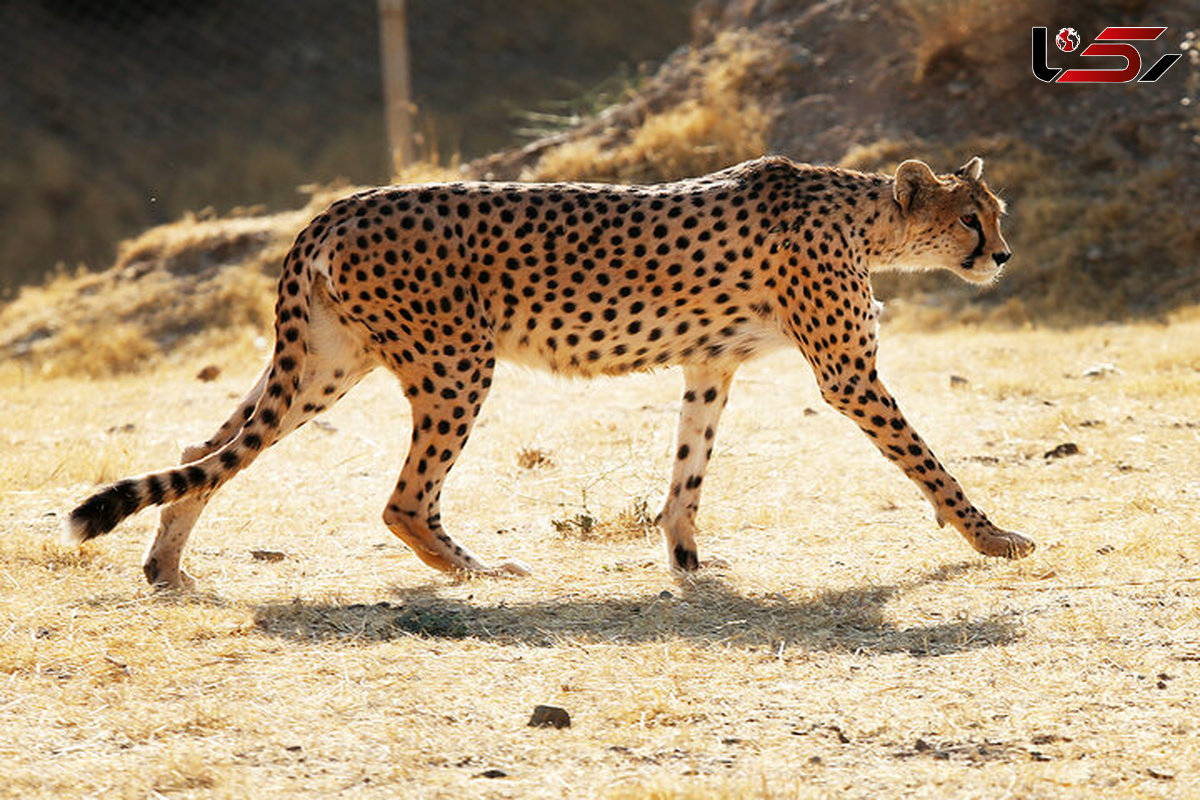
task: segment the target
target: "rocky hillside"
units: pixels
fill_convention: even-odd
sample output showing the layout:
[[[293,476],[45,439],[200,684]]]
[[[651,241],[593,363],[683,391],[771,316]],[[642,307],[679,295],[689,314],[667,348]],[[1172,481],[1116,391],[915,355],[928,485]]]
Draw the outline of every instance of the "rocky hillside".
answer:
[[[971,0],[702,0],[693,13],[693,43],[678,50],[623,100],[566,131],[450,169],[430,166],[409,176],[654,181],[701,173],[767,152],[870,170],[891,170],[901,159],[916,156],[947,170],[978,154],[986,160],[985,177],[1010,203],[1006,232],[1016,256],[1002,283],[981,291],[940,275],[884,277],[876,290],[919,324],[966,320],[1053,325],[1162,314],[1200,301],[1200,117],[1196,115],[1200,78],[1194,2],[1023,0],[1002,4]],[[302,213],[221,220],[187,219],[127,243],[117,265],[105,275],[58,279],[52,286],[28,291],[0,312],[0,350],[40,369],[66,370],[81,342],[95,341],[119,324],[139,355],[130,364],[115,356],[102,370],[134,368],[148,356],[189,345],[198,330],[264,324],[276,258],[315,204]],[[1041,83],[1030,73],[1030,29],[1075,26],[1089,42],[1102,25],[1168,25],[1162,41],[1142,45],[1147,64],[1165,51],[1185,56],[1156,83],[1067,85]],[[133,302],[141,288],[155,298],[179,297],[168,314],[149,313],[146,302]],[[1051,61],[1059,67],[1086,64],[1051,47]],[[190,302],[217,292],[222,313],[214,315],[212,302]],[[236,302],[248,306],[244,313],[229,313]]]

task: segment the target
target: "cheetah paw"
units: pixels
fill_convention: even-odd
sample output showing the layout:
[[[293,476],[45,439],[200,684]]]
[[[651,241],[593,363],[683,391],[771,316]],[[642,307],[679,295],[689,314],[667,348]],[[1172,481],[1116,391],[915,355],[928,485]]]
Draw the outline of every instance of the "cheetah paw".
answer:
[[[694,575],[698,572],[709,570],[726,570],[731,569],[731,563],[725,558],[718,556],[711,556],[700,560],[693,551],[689,557],[679,560],[671,559],[670,568],[672,572],[681,575]]]
[[[153,579],[148,581],[156,591],[170,591],[186,593],[193,593],[197,591],[197,581],[188,573],[181,569],[173,575],[159,574]]]
[[[984,555],[1014,559],[1026,557],[1035,550],[1036,546],[1034,541],[1020,534],[996,528],[992,531],[981,534],[974,544],[976,550]]]
[[[179,566],[176,558],[173,568],[163,568],[158,557],[150,554],[143,563],[143,573],[148,583],[157,590],[169,590],[187,592],[196,592],[196,580]]]
[[[522,561],[515,559],[508,559],[502,561],[497,565],[486,570],[484,574],[495,577],[525,577],[532,574],[531,568]]]

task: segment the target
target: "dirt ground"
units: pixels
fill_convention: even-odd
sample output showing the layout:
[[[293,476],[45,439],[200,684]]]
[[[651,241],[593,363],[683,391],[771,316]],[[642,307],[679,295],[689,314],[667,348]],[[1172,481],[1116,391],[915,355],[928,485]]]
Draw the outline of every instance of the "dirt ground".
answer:
[[[471,442],[450,479],[442,512],[448,528],[485,558],[520,557],[535,569],[529,579],[455,581],[431,572],[385,531],[379,516],[408,441],[408,409],[392,379],[375,374],[332,411],[271,450],[219,493],[200,522],[185,560],[203,588],[195,596],[153,592],[142,582],[140,554],[157,521],[148,511],[78,551],[54,539],[63,515],[99,482],[169,464],[183,444],[206,437],[253,381],[262,360],[249,346],[218,352],[216,381],[194,379],[205,361],[179,360],[157,370],[108,380],[44,379],[0,366],[0,731],[0,796],[102,796],[659,797],[1182,797],[1200,794],[1200,464],[1200,313],[1163,323],[1017,332],[960,327],[929,334],[884,327],[881,372],[924,437],[997,523],[1034,535],[1041,547],[1024,562],[987,561],[934,522],[926,502],[851,424],[823,405],[799,354],[779,353],[739,372],[705,486],[700,551],[729,561],[692,579],[673,577],[648,526],[665,490],[681,379],[673,372],[585,383],[503,367]],[[573,722],[564,730],[526,726],[534,705],[563,706]]]

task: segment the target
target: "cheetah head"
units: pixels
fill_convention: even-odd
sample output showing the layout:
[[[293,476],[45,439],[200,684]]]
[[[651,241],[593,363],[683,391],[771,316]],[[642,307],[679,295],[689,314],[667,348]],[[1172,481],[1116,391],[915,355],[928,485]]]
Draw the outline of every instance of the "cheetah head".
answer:
[[[1000,231],[1000,217],[1004,212],[1004,202],[990,191],[981,178],[983,161],[975,156],[952,174],[938,176],[921,160],[906,160],[897,167],[894,180],[894,197],[904,221],[905,236],[899,260],[903,265],[921,269],[943,268],[953,272],[968,282],[986,284],[996,279],[1012,254]]]

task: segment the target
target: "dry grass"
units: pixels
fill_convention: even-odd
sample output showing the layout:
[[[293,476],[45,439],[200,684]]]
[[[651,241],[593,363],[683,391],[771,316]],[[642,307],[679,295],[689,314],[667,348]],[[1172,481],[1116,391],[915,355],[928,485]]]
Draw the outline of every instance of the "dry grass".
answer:
[[[92,381],[1,371],[0,505],[0,796],[266,796],[579,797],[1183,797],[1200,793],[1200,592],[1196,527],[1200,514],[1200,314],[1193,310],[1168,324],[1002,332],[961,328],[938,333],[884,332],[882,371],[913,421],[981,505],[1002,524],[1032,533],[1042,546],[1029,561],[985,561],[933,523],[926,503],[848,422],[823,406],[800,356],[782,353],[743,369],[721,427],[700,519],[703,555],[721,554],[732,566],[683,581],[666,574],[660,546],[638,537],[558,536],[551,521],[587,511],[601,523],[619,520],[639,498],[660,498],[669,468],[680,378],[670,373],[580,384],[504,368],[445,497],[448,526],[485,557],[519,556],[537,569],[528,580],[454,582],[431,573],[387,534],[378,517],[407,439],[407,411],[390,379],[374,376],[321,420],[275,447],[216,497],[200,524],[187,558],[204,591],[189,597],[155,594],[142,585],[139,554],[156,521],[148,512],[80,551],[53,542],[62,513],[100,481],[170,463],[183,443],[206,437],[252,381],[260,363],[240,347],[165,360],[158,370]],[[566,731],[525,727],[535,703],[563,705],[575,723]],[[552,453],[553,463],[528,470],[515,457],[525,447]],[[1080,454],[1051,460],[1043,453],[1072,441]],[[223,368],[211,383],[193,377],[210,362]],[[279,562],[254,559],[255,548],[285,553]],[[1099,362],[1116,368],[1084,377]]]
[[[761,91],[765,52],[748,44],[746,31],[725,32],[718,37],[707,61],[701,62],[695,53],[690,67],[697,72],[694,89],[675,104],[659,112],[648,114],[631,131],[623,132],[621,141],[613,142],[610,131],[601,131],[598,135],[573,140],[552,149],[521,177],[526,180],[577,180],[619,182],[658,182],[705,174],[765,153],[769,118],[746,89],[749,82]]]
[[[983,0],[899,0],[896,7],[910,35],[909,49],[913,63],[913,81],[918,84],[937,77],[951,76],[968,69],[995,80],[1011,80],[1013,71],[1008,62],[1012,55],[1028,46],[1028,41],[1013,42],[1008,34],[1024,22],[1036,4],[1030,0],[1018,0],[1000,4]]]
[[[1162,309],[1200,300],[1200,272],[1196,269],[1200,238],[1191,204],[1173,201],[1181,190],[1177,171],[1167,166],[1117,164],[1109,161],[1101,147],[1088,155],[1108,168],[1084,172],[1070,168],[1050,153],[1008,136],[973,137],[951,148],[916,139],[879,141],[850,149],[839,166],[890,173],[901,160],[917,156],[946,172],[976,154],[985,158],[984,179],[1009,202],[1003,230],[1015,256],[1002,281],[984,292],[990,302],[971,304],[981,291],[965,284],[948,285],[942,275],[910,276],[882,275],[875,285],[884,298],[902,295],[918,303],[898,303],[896,310],[916,326],[985,322],[1008,325],[1041,321],[1062,326],[1162,313]],[[1155,265],[1154,275],[1149,275],[1144,265]]]

